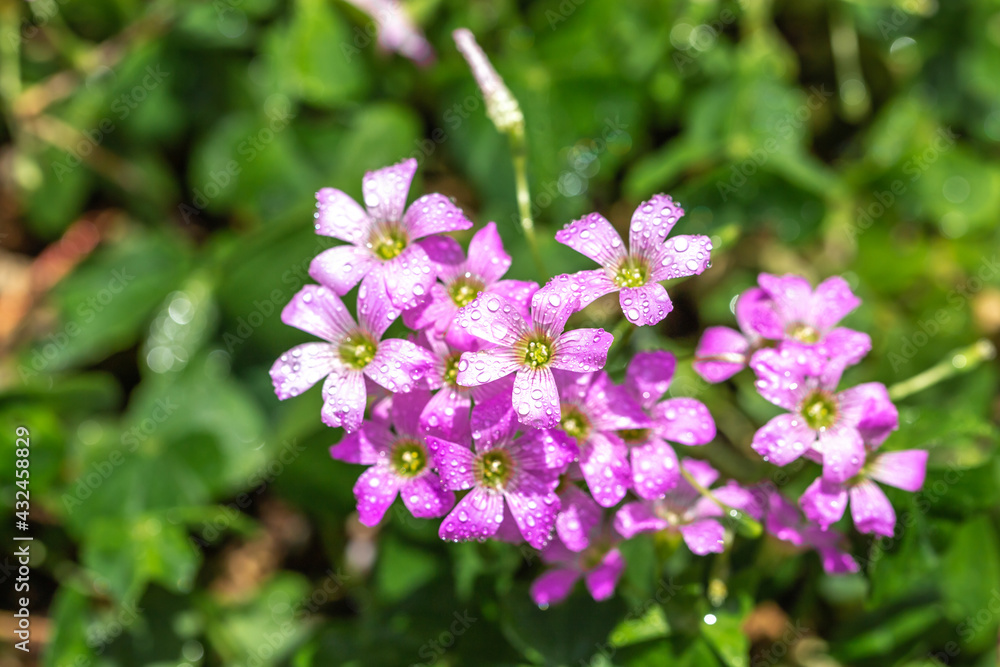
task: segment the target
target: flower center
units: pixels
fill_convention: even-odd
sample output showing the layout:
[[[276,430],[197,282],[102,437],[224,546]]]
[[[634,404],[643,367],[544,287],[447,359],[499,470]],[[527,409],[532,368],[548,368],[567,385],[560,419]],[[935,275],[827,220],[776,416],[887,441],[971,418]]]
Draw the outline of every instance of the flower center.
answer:
[[[412,477],[418,475],[426,468],[428,459],[426,451],[420,443],[411,439],[399,439],[392,448],[391,458],[392,466],[396,473],[404,477]]]
[[[812,344],[818,342],[820,338],[820,332],[815,328],[805,323],[797,322],[788,326],[786,332],[790,337],[801,342]]]
[[[524,364],[534,369],[546,366],[551,359],[553,352],[552,342],[546,334],[537,333],[523,341],[523,356]]]
[[[622,429],[616,432],[627,445],[634,446],[646,443],[649,439],[650,429]]]
[[[379,225],[372,233],[367,244],[372,250],[376,256],[384,260],[390,260],[400,255],[407,245],[408,239],[404,231],[395,225]]]
[[[569,404],[563,404],[561,414],[560,427],[564,432],[582,443],[588,438],[591,428],[589,421],[583,413],[577,406]]]
[[[837,419],[837,405],[833,398],[828,394],[817,390],[803,401],[800,411],[808,426],[814,430],[824,430],[834,425]]]
[[[483,281],[475,277],[470,273],[467,273],[457,278],[449,285],[448,290],[449,295],[455,305],[461,308],[472,302],[476,298],[478,294],[485,286]]]
[[[639,287],[646,284],[648,273],[648,267],[645,261],[639,258],[629,256],[624,260],[615,273],[613,280],[618,287],[625,288],[632,288]]]
[[[356,370],[360,370],[366,367],[373,359],[377,350],[377,344],[367,336],[359,332],[356,332],[344,338],[339,347],[339,353],[342,361],[351,368]]]
[[[444,358],[444,369],[442,373],[442,380],[448,387],[457,387],[457,376],[459,368],[459,364],[461,359],[461,353],[450,355]]]
[[[493,449],[484,454],[476,461],[475,474],[481,485],[501,490],[509,480],[514,471],[514,467],[506,451],[499,449]]]

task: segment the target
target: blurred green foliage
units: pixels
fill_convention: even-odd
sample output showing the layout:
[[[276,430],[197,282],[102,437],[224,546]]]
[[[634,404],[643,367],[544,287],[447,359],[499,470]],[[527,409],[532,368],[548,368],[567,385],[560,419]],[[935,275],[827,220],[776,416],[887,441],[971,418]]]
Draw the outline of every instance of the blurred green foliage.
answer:
[[[730,300],[762,271],[845,276],[865,302],[848,324],[871,333],[875,350],[846,380],[900,382],[983,336],[997,342],[1000,325],[1000,3],[996,0],[678,0],[406,1],[439,55],[426,70],[377,48],[370,18],[336,0],[0,0],[0,92],[4,115],[0,220],[5,276],[81,221],[98,222],[102,242],[9,333],[0,373],[1,457],[12,461],[16,425],[31,428],[34,646],[46,666],[526,664],[745,666],[763,665],[993,665],[1000,621],[1000,470],[996,366],[980,365],[900,402],[902,427],[886,447],[931,449],[928,483],[920,494],[892,494],[900,520],[892,540],[851,537],[862,574],[827,578],[814,554],[798,554],[770,538],[738,540],[726,556],[697,559],[673,542],[625,544],[629,564],[615,600],[595,604],[580,590],[563,606],[539,611],[526,594],[541,565],[509,544],[442,544],[433,525],[392,511],[375,536],[352,520],[354,467],[330,460],[326,449],[341,436],[319,423],[319,389],[283,405],[274,398],[266,371],[275,357],[306,336],[281,324],[277,313],[307,278],[308,261],[329,242],[312,234],[313,193],[325,185],[359,196],[362,173],[412,155],[421,162],[414,190],[452,195],[479,224],[495,219],[515,262],[511,277],[536,279],[517,222],[508,146],[486,118],[479,92],[449,38],[454,27],[471,27],[521,103],[526,115],[535,216],[546,262],[553,274],[591,266],[550,238],[557,226],[596,209],[623,227],[637,201],[663,190],[685,205],[682,232],[717,236],[713,269],[671,290],[677,308],[658,329],[637,332],[632,346],[671,348],[682,358],[673,392],[701,397],[713,410],[721,433],[707,454],[726,473],[747,482],[774,473],[747,453],[751,433],[771,413],[745,375],[719,388],[701,384],[685,361],[705,325],[731,323]],[[0,539],[12,543],[14,467],[3,465]],[[613,312],[597,304],[583,316],[608,327]],[[15,606],[7,558],[3,571],[5,609]],[[0,660],[18,659],[5,636]],[[788,488],[801,489],[809,480],[793,474]]]

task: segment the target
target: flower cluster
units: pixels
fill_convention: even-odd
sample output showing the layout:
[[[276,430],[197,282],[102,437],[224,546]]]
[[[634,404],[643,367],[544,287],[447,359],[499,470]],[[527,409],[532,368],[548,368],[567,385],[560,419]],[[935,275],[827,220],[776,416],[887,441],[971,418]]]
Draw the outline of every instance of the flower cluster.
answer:
[[[762,522],[779,539],[816,549],[829,572],[856,570],[855,561],[838,547],[842,536],[830,529],[850,504],[855,525],[863,532],[892,534],[892,508],[874,481],[912,490],[922,485],[923,452],[875,452],[899,422],[884,386],[871,383],[837,391],[841,373],[870,349],[868,336],[835,326],[859,302],[843,280],[831,279],[813,291],[802,278],[761,275],[760,285],[741,296],[735,309],[742,333],[719,326],[708,329],[698,348],[694,369],[710,381],[724,381],[748,364],[758,376],[758,393],[786,411],[758,430],[751,448],[779,467],[801,457],[822,463],[822,473],[800,497],[801,511],[775,488],[724,481],[698,449],[716,439],[716,425],[706,405],[692,398],[667,397],[678,360],[661,349],[635,353],[619,384],[604,370],[614,336],[600,328],[570,328],[570,318],[599,297],[617,292],[624,319],[634,325],[657,325],[673,308],[663,280],[699,274],[710,266],[712,243],[708,237],[670,234],[685,212],[669,196],[658,195],[638,206],[631,219],[627,246],[609,221],[595,212],[567,225],[555,239],[598,263],[600,268],[557,276],[544,285],[503,278],[512,262],[492,221],[473,233],[466,253],[448,233],[472,229],[473,223],[445,196],[430,193],[406,205],[417,162],[412,159],[365,175],[363,207],[342,191],[326,188],[317,193],[316,232],[344,241],[314,258],[309,273],[319,284],[305,286],[282,311],[283,322],[323,339],[289,349],[272,366],[271,375],[278,398],[296,396],[322,380],[322,421],[347,433],[330,451],[335,459],[367,466],[354,487],[360,522],[377,525],[398,496],[414,518],[440,518],[439,536],[447,541],[498,539],[531,545],[549,566],[530,591],[540,606],[562,601],[580,578],[596,600],[611,596],[625,565],[618,543],[645,532],[675,533],[697,555],[722,552],[733,537],[733,517]],[[341,299],[357,289],[353,316]]]

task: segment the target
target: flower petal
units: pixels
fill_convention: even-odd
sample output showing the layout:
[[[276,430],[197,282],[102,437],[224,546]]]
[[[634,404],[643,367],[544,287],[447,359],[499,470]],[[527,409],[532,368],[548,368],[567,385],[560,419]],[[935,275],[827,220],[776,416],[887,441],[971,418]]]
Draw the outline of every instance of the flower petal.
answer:
[[[579,301],[578,309],[582,309],[600,297],[619,291],[619,287],[608,275],[607,270],[602,269],[584,270],[571,274],[561,274],[550,280],[546,287],[568,291],[574,295]]]
[[[861,301],[852,291],[846,280],[838,276],[833,276],[824,281],[817,286],[811,300],[811,324],[820,330],[827,330],[833,327],[849,313],[859,306]]]
[[[850,489],[850,496],[851,512],[854,523],[858,531],[864,533],[872,533],[888,537],[893,537],[896,516],[892,506],[888,499],[879,487],[870,480],[864,480]]]
[[[558,392],[552,370],[545,367],[536,369],[524,368],[517,371],[512,396],[513,406],[519,420],[522,424],[536,428],[554,428],[560,421],[560,406]]]
[[[499,295],[517,307],[519,313],[526,322],[530,316],[530,304],[532,298],[539,288],[538,284],[531,281],[509,280],[503,280],[490,285],[485,289],[485,293]]]
[[[281,400],[300,395],[330,373],[342,368],[337,349],[333,344],[315,342],[303,344],[292,348],[282,355],[271,367],[270,374],[276,395]]]
[[[639,497],[652,500],[661,497],[676,486],[680,479],[679,463],[676,454],[671,446],[659,438],[653,437],[648,442],[631,448],[631,461],[633,490]]]
[[[768,348],[759,350],[753,354],[749,365],[758,378],[755,385],[759,393],[767,400],[774,404],[789,410],[795,409],[808,393],[806,378],[818,376],[823,368],[822,361],[812,349],[800,344],[785,343],[779,348]]]
[[[629,229],[630,251],[633,255],[647,254],[651,257],[653,253],[670,232],[675,224],[684,214],[683,208],[674,202],[670,196],[662,194],[657,194],[637,207],[632,216]]]
[[[635,354],[626,371],[623,387],[647,410],[654,406],[667,391],[674,375],[676,367],[676,357],[668,351],[656,350],[658,351],[643,351]]]
[[[761,273],[758,277],[758,284],[771,298],[774,302],[776,311],[780,317],[785,327],[792,324],[799,323],[814,325],[811,320],[812,310],[812,288],[808,280],[801,276],[790,274],[783,276],[776,276],[765,273]]]
[[[592,213],[570,223],[556,233],[555,238],[558,242],[568,246],[606,268],[615,269],[626,257],[625,248],[620,236],[611,223],[598,213]]]
[[[433,518],[445,515],[455,504],[455,498],[454,493],[442,488],[439,476],[429,473],[405,481],[400,490],[400,494],[406,506],[414,517],[421,518]]]
[[[600,601],[610,598],[613,594],[618,581],[625,567],[625,562],[619,550],[611,549],[597,566],[585,575],[585,583],[595,601]]]
[[[823,454],[823,477],[831,482],[844,483],[860,471],[865,462],[865,448],[864,443],[857,429],[850,426],[840,424],[819,433],[817,449]]]
[[[563,493],[561,497],[562,510],[556,518],[556,530],[560,539],[567,548],[574,552],[580,552],[590,546],[590,534],[599,523],[602,515],[601,509],[590,496],[577,487],[571,485]]]
[[[365,248],[349,245],[341,245],[324,250],[311,261],[309,269],[309,276],[318,282],[328,287],[338,294],[343,295],[352,289],[376,264],[369,251]]]
[[[395,437],[388,429],[387,425],[377,422],[365,421],[357,431],[345,435],[340,442],[330,447],[330,457],[349,463],[371,465],[377,462],[380,456],[387,453]]]
[[[871,382],[858,385],[840,392],[837,397],[838,402],[847,422],[855,424],[866,444],[872,448],[877,448],[894,430],[898,429],[899,421],[898,411],[889,396],[884,384]]]
[[[631,471],[628,460],[628,450],[620,440],[610,438],[603,433],[598,432],[592,434],[589,440],[583,445],[580,457],[580,468],[595,501],[602,506],[611,507],[621,500],[630,486],[631,478]]]
[[[518,370],[521,366],[510,348],[498,347],[476,352],[464,352],[457,367],[456,383],[464,387],[470,387],[485,384],[504,377]]]
[[[512,258],[505,250],[495,223],[491,221],[473,235],[469,243],[468,256],[465,267],[468,271],[482,279],[487,284],[495,283],[507,272],[512,262]]]
[[[403,481],[386,466],[372,465],[358,479],[353,489],[357,502],[357,508],[360,522],[367,526],[376,526],[382,519],[385,513],[395,499]]]
[[[419,423],[420,417],[431,396],[431,392],[423,388],[415,388],[409,392],[397,393],[390,398],[391,404],[391,421],[398,435],[403,436],[417,437],[419,433]]]
[[[455,441],[463,442],[471,440],[470,414],[471,400],[467,394],[453,387],[446,386],[436,391],[424,408],[420,416],[419,426],[421,435],[435,435]]]
[[[323,405],[321,412],[321,418],[324,424],[331,427],[342,427],[349,432],[353,432],[359,428],[363,420],[367,399],[363,373],[359,371],[346,369],[340,372],[334,372],[327,376],[322,389]]]
[[[920,490],[924,484],[928,454],[927,450],[901,450],[903,451],[887,452],[876,457],[869,467],[868,473],[870,477],[884,484],[912,492]]]
[[[653,423],[640,406],[622,387],[615,384],[606,372],[594,373],[583,404],[583,411],[590,421],[592,429],[605,432],[627,429],[644,429],[653,427]]]
[[[872,346],[871,338],[868,334],[844,328],[838,327],[828,332],[818,346],[821,353],[831,358],[841,359],[848,365],[855,364],[868,354]]]
[[[399,310],[416,307],[426,298],[437,276],[438,267],[430,258],[422,246],[418,244],[412,244],[396,257],[383,264],[379,270],[384,281],[387,294],[392,305]]]
[[[655,325],[664,319],[672,310],[673,306],[665,288],[657,282],[653,282],[634,288],[621,288],[619,299],[623,313],[630,322],[638,326]]]
[[[801,495],[799,502],[805,516],[809,520],[819,525],[824,530],[841,519],[846,509],[848,497],[847,489],[841,484],[828,481],[819,476]]]
[[[483,540],[496,534],[504,517],[504,497],[498,491],[477,487],[464,497],[442,522],[438,533],[442,539],[455,541],[476,540]]]
[[[568,597],[581,574],[574,569],[556,568],[548,570],[538,577],[531,585],[530,592],[533,602],[543,608],[551,605],[560,603]]]
[[[382,222],[393,222],[402,220],[411,183],[418,165],[416,159],[410,158],[396,164],[366,173],[363,178],[362,187],[364,202],[372,219]]]
[[[506,448],[523,468],[555,479],[566,470],[567,466],[578,458],[579,452],[576,441],[561,430],[553,429],[529,429]]]
[[[459,311],[456,320],[459,326],[470,334],[496,345],[510,347],[528,333],[528,328],[516,305],[495,294],[482,294]]]
[[[608,351],[613,341],[613,335],[601,329],[593,328],[586,328],[567,331],[558,336],[554,342],[554,351],[550,363],[552,368],[567,371],[584,373],[599,370],[606,364]]]
[[[434,358],[429,351],[409,341],[398,339],[388,339],[380,342],[373,360],[364,368],[364,374],[378,384],[392,392],[408,392],[413,390],[424,375],[433,368]]]
[[[442,283],[434,283],[429,290],[427,298],[415,307],[405,310],[402,314],[404,324],[409,328],[416,331],[428,329],[436,333],[438,337],[445,335],[450,328],[456,329],[459,327],[451,327],[452,321],[457,312],[458,308],[447,293],[447,288]]]
[[[532,295],[531,308],[531,315],[533,327],[543,331],[553,338],[558,337],[564,330],[568,317],[581,308],[578,294],[564,285],[551,281]]]
[[[751,447],[768,461],[778,466],[784,466],[800,457],[807,449],[811,448],[816,440],[816,433],[810,429],[801,416],[791,413],[776,416],[770,420],[754,434]]]
[[[387,292],[381,269],[377,269],[365,277],[362,281],[357,294],[357,309],[359,321],[362,327],[376,339],[380,339],[386,330],[400,316],[400,311],[392,304]]]
[[[707,269],[711,262],[712,241],[709,237],[701,235],[677,235],[666,240],[653,257],[651,269],[651,278],[655,281],[659,281],[694,275],[699,275]]]
[[[434,234],[470,229],[474,224],[467,219],[462,210],[443,194],[433,193],[418,198],[407,210],[403,218],[403,224],[407,229],[411,240],[419,239]]]
[[[697,555],[706,555],[710,553],[722,553],[725,548],[724,541],[725,529],[718,521],[709,518],[678,526],[684,540],[690,550]]]
[[[360,244],[366,239],[370,226],[370,220],[366,211],[346,193],[332,188],[324,188],[316,193],[317,205],[315,228],[317,234],[333,237],[354,244]]]
[[[779,340],[785,337],[785,326],[775,309],[775,305],[769,294],[762,289],[753,287],[742,292],[737,300],[735,308],[735,316],[741,330],[750,337],[757,337],[774,340]]]
[[[630,502],[621,507],[616,513],[613,524],[616,531],[625,538],[629,539],[640,533],[657,531],[665,529],[670,526],[668,521],[654,514],[650,507],[645,502]]]
[[[521,533],[528,543],[538,549],[543,549],[550,540],[560,506],[560,500],[554,491],[531,474],[518,474],[504,492],[505,499]]]
[[[447,490],[461,490],[471,488],[475,485],[474,469],[475,465],[475,456],[468,446],[454,443],[435,436],[426,436],[426,443],[439,474],[442,487]]]
[[[696,349],[693,370],[707,382],[714,383],[725,381],[743,369],[747,362],[746,354],[749,348],[748,340],[739,332],[725,326],[712,326],[705,330]]]
[[[356,326],[342,301],[328,288],[316,285],[306,285],[292,297],[291,301],[283,308],[281,318],[282,322],[335,344]]]
[[[766,512],[766,530],[780,540],[786,541],[798,546],[802,545],[804,540],[804,531],[802,526],[801,515],[797,507],[779,492],[775,490],[767,493]]]
[[[676,398],[663,401],[653,408],[651,415],[657,422],[659,435],[669,441],[689,446],[695,446],[707,444],[716,437],[716,425],[707,407],[701,402],[691,398]]]
[[[482,400],[477,398],[471,416],[471,424],[476,451],[485,451],[510,440],[518,428],[518,424],[511,399],[512,388]]]

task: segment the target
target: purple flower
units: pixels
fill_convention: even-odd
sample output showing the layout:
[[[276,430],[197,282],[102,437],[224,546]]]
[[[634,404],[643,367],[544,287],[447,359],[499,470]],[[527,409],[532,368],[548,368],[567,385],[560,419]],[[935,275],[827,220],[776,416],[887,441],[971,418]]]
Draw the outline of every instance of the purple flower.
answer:
[[[512,393],[513,406],[521,423],[540,428],[551,428],[560,420],[559,396],[552,369],[580,372],[591,372],[604,366],[613,337],[602,329],[578,329],[564,332],[566,321],[578,305],[577,300],[561,290],[545,288],[535,293],[531,306],[532,326],[528,325],[515,305],[499,295],[484,294],[459,311],[458,323],[463,330],[497,346],[489,349],[463,354],[458,369],[457,381],[461,385],[471,387],[494,381],[516,372]]]
[[[832,482],[842,483],[859,472],[865,461],[865,438],[881,443],[897,425],[899,419],[883,384],[867,383],[837,393],[836,389],[845,366],[844,359],[829,360],[807,346],[787,342],[778,349],[763,349],[754,354],[750,364],[757,376],[756,388],[764,398],[789,411],[772,419],[754,434],[752,448],[772,464],[783,466],[805,454],[823,461],[823,477]]]
[[[796,506],[775,490],[771,490],[764,499],[765,511],[765,526],[767,531],[779,539],[797,546],[805,546],[813,548],[819,555],[824,569],[827,573],[838,574],[859,571],[858,563],[846,552],[838,546],[843,540],[843,535],[834,530],[824,530],[811,523],[804,522],[800,513]]]
[[[593,598],[598,601],[609,598],[613,593],[625,565],[624,559],[615,545],[620,539],[601,518],[601,510],[588,495],[575,486],[569,486],[561,497],[563,509],[556,520],[557,539],[552,540],[541,553],[542,560],[553,566],[533,582],[530,593],[534,601],[543,608],[561,602],[568,596],[576,582],[582,577]]]
[[[722,508],[710,499],[702,496],[686,480],[682,481],[661,499],[627,503],[616,512],[614,527],[626,540],[642,532],[666,530],[679,531],[692,552],[699,555],[724,552],[725,529],[719,520],[723,514]],[[725,486],[712,490],[712,495],[727,506],[744,511],[755,518],[759,518],[758,507],[751,493],[734,482],[730,482]],[[702,487],[708,488],[718,477],[718,472],[705,462],[686,458],[681,464]]]
[[[427,443],[433,454],[444,488],[450,490],[472,489],[442,522],[439,532],[440,538],[454,541],[475,539],[483,540],[496,534],[504,518],[505,505],[510,511],[522,536],[531,546],[541,549],[548,543],[561,503],[552,488],[561,473],[576,456],[576,449],[561,433],[530,429],[515,439],[516,421],[501,418],[510,411],[507,396],[498,396],[477,406],[473,419],[475,449],[435,436],[427,436]],[[493,424],[486,428],[477,428],[477,422]]]
[[[561,418],[559,424],[562,431],[575,440],[580,450],[579,468],[595,500],[602,506],[611,507],[623,498],[631,484],[631,472],[628,459],[629,451],[619,432],[639,432],[650,428],[651,422],[638,405],[622,388],[615,386],[605,372],[583,374],[559,372],[557,376]]]
[[[637,325],[655,325],[672,310],[672,302],[659,281],[702,273],[709,266],[712,243],[708,237],[697,235],[681,235],[666,239],[674,225],[685,212],[668,196],[660,194],[639,205],[633,214],[630,225],[628,251],[611,223],[598,213],[593,213],[568,225],[556,233],[555,239],[599,263],[602,269],[577,272],[574,277],[581,290],[581,307],[606,294],[620,291],[620,305],[627,319]]]
[[[871,339],[866,334],[835,325],[861,303],[843,279],[835,276],[823,281],[814,292],[806,279],[795,275],[775,276],[763,273],[758,276],[759,286],[745,290],[737,300],[735,312],[740,331],[720,326],[707,328],[698,344],[695,355],[694,370],[708,382],[724,381],[745,367],[750,356],[770,341],[793,341],[815,348],[821,355],[842,359],[849,365],[856,363],[871,350]]]
[[[859,532],[893,537],[896,518],[892,505],[875,481],[908,491],[915,492],[922,488],[926,472],[927,452],[923,450],[904,450],[878,454],[862,471],[860,475],[845,484],[839,484],[818,477],[805,491],[800,498],[800,504],[807,518],[815,522],[824,530],[841,518],[850,499],[852,519]]]
[[[714,439],[717,430],[714,421],[705,404],[691,398],[675,398],[659,401],[670,385],[676,365],[675,355],[665,351],[638,352],[629,365],[623,386],[627,393],[638,402],[651,419],[649,428],[619,432],[631,451],[632,489],[643,499],[656,499],[677,485],[680,478],[677,455],[668,441],[690,446],[704,445]]]
[[[362,423],[367,399],[364,376],[392,392],[410,392],[435,361],[429,352],[411,342],[397,339],[380,340],[386,329],[399,315],[381,290],[370,290],[364,283],[358,291],[358,313],[360,325],[356,324],[339,298],[325,287],[313,285],[304,286],[282,310],[282,322],[322,338],[325,342],[306,343],[293,348],[281,356],[272,366],[270,373],[276,394],[282,400],[299,395],[324,377],[322,419],[325,424],[354,432]]]
[[[500,279],[511,266],[511,257],[505,252],[495,224],[490,222],[475,234],[469,244],[468,259],[453,265],[442,265],[439,274],[440,283],[435,283],[430,290],[429,297],[419,306],[403,313],[404,322],[413,330],[426,329],[439,337],[443,337],[453,347],[469,349],[479,340],[453,322],[459,309],[471,303],[480,293],[500,295],[518,307],[518,311],[524,318],[528,318],[528,308],[531,298],[538,288],[537,284],[532,282]]]
[[[435,280],[440,264],[456,262],[461,250],[453,239],[434,235],[445,232],[468,229],[473,225],[448,198],[437,193],[418,198],[407,210],[406,199],[418,162],[411,158],[389,167],[366,173],[363,180],[365,210],[344,192],[326,187],[317,193],[316,229],[318,234],[334,237],[349,243],[325,250],[311,262],[309,276],[343,296],[365,277],[383,281],[391,303],[399,310],[415,307],[425,298]]]
[[[420,65],[425,66],[433,62],[435,57],[434,51],[423,35],[415,25],[398,0],[346,0],[351,4],[370,15],[376,23],[378,44],[383,50],[396,52]]]
[[[368,526],[374,526],[378,524],[398,494],[414,517],[427,518],[444,516],[455,504],[454,493],[442,489],[439,477],[432,470],[432,457],[419,434],[418,419],[430,393],[421,389],[410,393],[396,394],[391,398],[390,421],[370,420],[364,422],[359,430],[346,435],[341,442],[330,448],[331,457],[351,463],[358,463],[371,466],[359,477],[354,487],[360,522]]]

